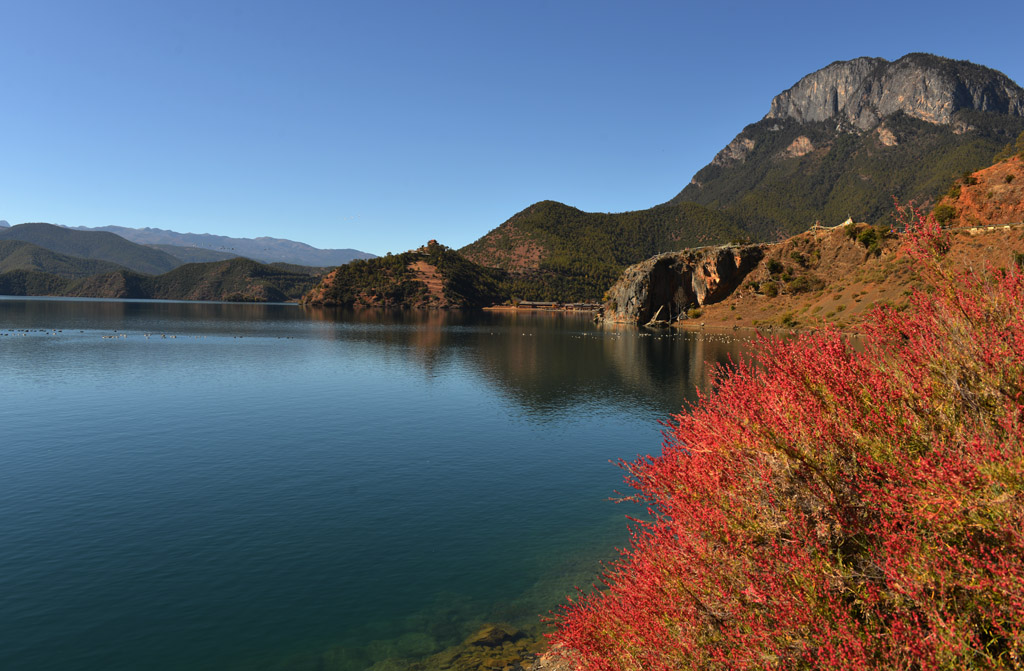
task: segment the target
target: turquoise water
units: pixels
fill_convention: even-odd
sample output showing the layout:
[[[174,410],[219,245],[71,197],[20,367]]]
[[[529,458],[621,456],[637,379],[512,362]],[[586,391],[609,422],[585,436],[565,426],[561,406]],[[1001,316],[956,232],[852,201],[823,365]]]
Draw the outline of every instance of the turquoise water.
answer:
[[[0,669],[360,669],[389,658],[422,656],[458,642],[482,622],[503,621],[530,628],[578,584],[586,587],[626,538],[625,514],[638,512],[609,500],[621,486],[621,471],[611,462],[660,449],[660,420],[675,412],[705,377],[703,361],[725,361],[743,346],[725,338],[643,335],[632,329],[598,328],[585,315],[304,310],[296,306],[0,298]]]

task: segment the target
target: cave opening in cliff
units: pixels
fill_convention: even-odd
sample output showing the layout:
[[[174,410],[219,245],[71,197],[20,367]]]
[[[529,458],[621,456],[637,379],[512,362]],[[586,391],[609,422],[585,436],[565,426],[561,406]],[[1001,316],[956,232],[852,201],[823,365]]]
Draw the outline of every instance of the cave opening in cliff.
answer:
[[[664,259],[657,262],[652,269],[650,276],[649,298],[643,314],[640,315],[640,323],[645,323],[653,318],[661,307],[663,311],[658,315],[659,319],[671,320],[676,318],[682,311],[691,305],[696,305],[697,299],[690,289],[688,279],[681,274],[679,268],[674,265],[670,259]]]

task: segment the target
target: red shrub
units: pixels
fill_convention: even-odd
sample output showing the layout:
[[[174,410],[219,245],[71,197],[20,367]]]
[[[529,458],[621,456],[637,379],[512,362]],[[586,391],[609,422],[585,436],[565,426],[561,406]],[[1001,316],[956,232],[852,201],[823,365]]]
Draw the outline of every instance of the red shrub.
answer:
[[[672,417],[662,454],[626,465],[628,482],[650,506],[651,521],[636,524],[629,550],[603,579],[608,587],[571,601],[556,618],[559,627],[553,638],[580,668],[602,670],[814,668],[862,669],[1024,668],[1024,279],[1018,271],[953,272],[940,261],[949,244],[934,222],[914,213],[903,247],[920,262],[931,289],[913,296],[909,310],[877,310],[862,352],[854,352],[839,334],[825,331],[786,342],[764,340],[753,360],[718,378],[713,392],[692,411]]]

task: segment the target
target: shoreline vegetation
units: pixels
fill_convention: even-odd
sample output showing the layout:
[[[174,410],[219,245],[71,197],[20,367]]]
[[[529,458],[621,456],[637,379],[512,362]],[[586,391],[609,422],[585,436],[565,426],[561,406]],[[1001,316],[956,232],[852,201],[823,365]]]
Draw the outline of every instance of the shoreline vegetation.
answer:
[[[557,616],[553,645],[569,667],[611,671],[698,668],[1019,668],[1024,655],[1024,486],[1024,273],[1018,265],[954,267],[949,262],[950,236],[931,218],[903,208],[908,233],[900,237],[900,251],[917,262],[922,280],[903,307],[877,305],[864,324],[865,347],[855,352],[834,329],[805,334],[793,340],[764,339],[752,359],[721,373],[712,393],[671,419],[662,453],[623,465],[636,499],[649,505],[653,520],[634,523],[630,546],[602,578],[603,587],[570,599]]]

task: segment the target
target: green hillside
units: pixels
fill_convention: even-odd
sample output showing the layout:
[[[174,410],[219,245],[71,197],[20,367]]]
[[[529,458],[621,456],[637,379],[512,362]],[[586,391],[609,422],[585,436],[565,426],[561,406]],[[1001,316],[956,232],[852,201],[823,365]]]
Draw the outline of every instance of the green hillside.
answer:
[[[147,285],[151,298],[158,298],[194,300],[227,300],[280,302],[298,299],[315,284],[317,278],[305,273],[290,272],[245,258],[238,257],[227,261],[187,264],[149,280]]]
[[[11,296],[53,296],[70,295],[65,293],[73,281],[53,274],[23,269],[0,272],[0,295]]]
[[[138,272],[156,275],[170,270],[182,264],[178,259],[165,252],[131,242],[112,233],[97,231],[80,231],[43,223],[27,223],[0,230],[0,240],[18,240],[31,243],[57,253],[84,258],[108,261]]]
[[[993,156],[1024,129],[1023,118],[965,109],[955,113],[955,123],[947,126],[928,123],[898,112],[885,118],[877,131],[862,133],[837,131],[834,122],[799,123],[791,119],[765,119],[745,128],[738,138],[754,145],[744,159],[715,161],[698,172],[691,183],[669,202],[676,205],[691,202],[720,209],[755,240],[767,240],[805,230],[816,221],[832,226],[851,216],[856,220],[876,224],[890,223],[894,197],[903,202],[934,203],[958,176],[990,165]],[[802,156],[794,156],[791,147],[803,137],[812,149]]]
[[[25,241],[0,239],[0,274],[18,270],[52,274],[63,278],[79,278],[118,270],[122,267],[112,262],[81,258],[51,251]]]
[[[458,251],[477,264],[509,270],[512,293],[519,299],[531,300],[597,301],[626,266],[663,251],[707,245],[744,237],[744,233],[729,216],[698,204],[688,203],[662,205],[645,210],[620,213],[590,213],[553,201],[543,201],[530,206],[475,242]]]

